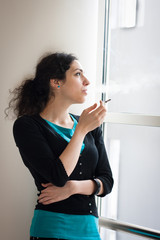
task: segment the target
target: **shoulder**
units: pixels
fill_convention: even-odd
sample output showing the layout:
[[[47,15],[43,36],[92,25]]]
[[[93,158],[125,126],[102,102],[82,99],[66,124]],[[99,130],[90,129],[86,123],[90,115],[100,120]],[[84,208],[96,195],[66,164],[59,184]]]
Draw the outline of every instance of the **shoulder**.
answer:
[[[40,129],[40,125],[38,121],[38,117],[35,115],[30,116],[26,115],[22,116],[16,119],[13,125],[13,134],[16,135],[24,133],[28,131],[34,131],[38,129],[38,130]]]
[[[15,129],[19,128],[23,126],[32,125],[34,125],[33,117],[31,116],[26,115],[22,116],[16,119],[13,125],[13,129]]]
[[[36,115],[32,115],[32,116],[25,115],[16,119],[13,125],[13,133],[14,139],[18,147],[24,144],[25,142],[25,145],[29,143],[30,142],[35,141],[36,139],[40,139],[39,140],[43,138],[45,133],[44,132],[44,128],[42,122],[41,124],[42,119]]]

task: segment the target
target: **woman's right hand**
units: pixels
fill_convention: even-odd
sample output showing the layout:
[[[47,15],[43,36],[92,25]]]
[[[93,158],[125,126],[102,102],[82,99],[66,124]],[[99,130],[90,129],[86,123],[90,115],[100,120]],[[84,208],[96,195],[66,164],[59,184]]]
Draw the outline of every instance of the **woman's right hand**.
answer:
[[[78,125],[77,126],[81,132],[82,131],[85,135],[86,134],[90,131],[91,131],[100,126],[103,122],[104,118],[106,115],[106,111],[107,111],[105,107],[103,102],[101,101],[100,100],[100,105],[98,108],[96,103],[90,107],[84,110],[81,115],[79,119]]]

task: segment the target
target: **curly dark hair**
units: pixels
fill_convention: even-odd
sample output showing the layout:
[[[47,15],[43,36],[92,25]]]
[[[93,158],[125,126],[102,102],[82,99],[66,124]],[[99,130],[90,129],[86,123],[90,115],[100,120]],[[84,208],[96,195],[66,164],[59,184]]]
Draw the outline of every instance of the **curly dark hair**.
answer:
[[[7,118],[11,110],[14,114],[17,118],[24,115],[30,115],[39,114],[45,107],[51,95],[54,96],[54,94],[50,87],[50,79],[56,79],[65,81],[66,71],[69,69],[72,62],[78,59],[74,55],[70,54],[63,53],[59,53],[55,52],[57,53],[48,54],[42,57],[37,65],[36,70],[35,77],[29,79],[25,79],[19,86],[9,93],[13,96],[9,103],[9,106],[5,110],[5,114]]]

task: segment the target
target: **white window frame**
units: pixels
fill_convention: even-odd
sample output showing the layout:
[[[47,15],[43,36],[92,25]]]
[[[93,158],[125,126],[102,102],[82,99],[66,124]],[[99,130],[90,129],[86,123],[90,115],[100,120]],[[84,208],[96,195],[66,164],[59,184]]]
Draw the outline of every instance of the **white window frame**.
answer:
[[[116,124],[134,125],[143,126],[156,127],[160,127],[160,116],[154,115],[139,114],[133,113],[110,112],[107,112],[107,115],[104,120],[104,124],[102,125],[103,135],[104,136],[105,136],[104,142],[106,146],[107,127],[107,123]],[[103,60],[102,81],[102,86],[107,86],[107,81],[109,74],[109,67],[108,69],[109,63],[109,56],[108,52],[109,46],[109,22],[110,2],[112,0],[104,0],[105,4],[104,23],[104,37],[103,56]],[[107,203],[109,204],[111,209],[114,209],[113,218],[116,219],[117,211],[118,191],[118,184],[115,188],[115,192],[113,195],[115,195],[111,198],[117,198],[111,203]],[[97,205],[100,218],[101,217],[102,207],[102,199],[97,198]],[[112,240],[116,239],[116,233],[112,232],[113,233],[109,232],[108,239],[112,239]],[[101,94],[101,98],[104,102],[105,101],[107,96],[106,93],[102,92]],[[118,178],[119,168],[117,165],[116,174],[116,175],[118,175],[113,177]]]

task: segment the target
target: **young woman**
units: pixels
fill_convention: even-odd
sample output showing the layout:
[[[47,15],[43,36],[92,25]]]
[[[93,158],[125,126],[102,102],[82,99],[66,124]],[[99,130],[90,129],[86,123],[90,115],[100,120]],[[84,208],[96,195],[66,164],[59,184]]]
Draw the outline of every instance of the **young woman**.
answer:
[[[81,65],[74,55],[62,53],[53,53],[42,58],[37,66],[34,78],[25,80],[19,87],[14,90],[14,97],[10,103],[17,117],[13,127],[14,138],[24,163],[31,173],[34,179],[39,192],[30,230],[30,239],[56,239],[79,240],[99,240],[97,208],[95,202],[95,195],[102,197],[111,192],[113,184],[113,179],[104,144],[100,127],[106,114],[106,109],[101,100],[99,107],[96,103],[83,111],[80,117],[70,113],[68,109],[73,104],[84,103],[87,93],[87,89],[89,82],[85,76]]]

